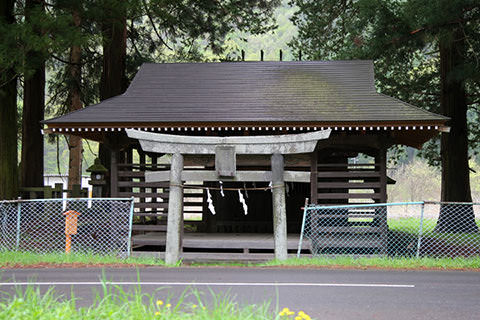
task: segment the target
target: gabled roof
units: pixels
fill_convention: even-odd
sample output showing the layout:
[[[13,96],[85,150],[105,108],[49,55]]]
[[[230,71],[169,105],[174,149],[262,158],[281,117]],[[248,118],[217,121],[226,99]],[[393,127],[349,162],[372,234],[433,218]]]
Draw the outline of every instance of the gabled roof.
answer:
[[[99,103],[63,116],[44,121],[50,128],[73,127],[81,128],[96,127],[149,127],[266,125],[279,126],[305,124],[320,126],[348,126],[353,124],[386,126],[391,125],[443,125],[449,118],[429,112],[388,96],[375,92],[373,61],[355,61],[255,62],[143,64],[125,93]]]

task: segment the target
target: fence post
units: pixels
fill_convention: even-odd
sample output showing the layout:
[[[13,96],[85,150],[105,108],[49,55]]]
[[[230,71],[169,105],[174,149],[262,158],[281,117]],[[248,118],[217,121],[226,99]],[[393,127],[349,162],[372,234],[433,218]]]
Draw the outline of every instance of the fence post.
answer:
[[[131,204],[129,218],[129,230],[128,234],[127,251],[127,257],[130,257],[131,251],[131,246],[132,228],[133,219],[134,205],[134,197],[132,197],[131,200]]]
[[[21,201],[19,201],[17,205],[17,217],[16,234],[16,248],[17,252],[19,250],[20,242],[20,230],[21,222]]]
[[[424,210],[425,204],[426,203],[422,202],[421,207],[421,212],[420,221],[418,238],[417,247],[416,258],[419,258],[420,254],[421,245],[423,233],[423,226]]]
[[[305,203],[303,215],[301,230],[300,236],[297,253],[297,258],[300,258],[301,251],[303,243],[303,237],[305,225],[307,208],[308,206],[308,198],[306,198]]]

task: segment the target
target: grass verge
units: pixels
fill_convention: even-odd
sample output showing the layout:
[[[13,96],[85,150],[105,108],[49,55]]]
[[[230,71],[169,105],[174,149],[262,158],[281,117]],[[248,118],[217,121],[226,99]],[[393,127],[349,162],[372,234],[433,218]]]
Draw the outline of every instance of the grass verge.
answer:
[[[85,254],[71,254],[67,255],[63,253],[52,253],[40,254],[27,252],[5,251],[0,251],[0,267],[4,267],[23,266],[43,264],[62,265],[67,264],[92,266],[101,265],[116,265],[120,266],[139,265],[164,266],[165,265],[162,260],[151,257],[132,257],[124,259],[111,255]]]
[[[316,258],[294,258],[283,261],[275,261],[275,260],[260,264],[258,266],[279,266],[302,267],[336,267],[359,268],[374,268],[397,269],[472,269],[480,269],[480,258],[429,258],[408,258],[368,257],[345,257],[339,256],[335,257],[324,258],[320,257]]]
[[[368,268],[403,269],[459,269],[480,270],[480,257],[464,258],[460,257],[454,258],[408,258],[396,257],[392,258],[388,257],[366,257],[334,256],[336,257],[293,258],[283,261],[278,261],[274,260],[262,263],[237,262],[189,263],[180,263],[175,266],[212,267],[320,267]],[[30,267],[67,266],[78,267],[90,267],[115,266],[120,267],[143,266],[166,266],[162,260],[151,257],[135,257],[124,259],[113,256],[104,256],[92,254],[75,254],[67,255],[59,253],[44,254],[40,254],[21,252],[0,252],[0,268]]]

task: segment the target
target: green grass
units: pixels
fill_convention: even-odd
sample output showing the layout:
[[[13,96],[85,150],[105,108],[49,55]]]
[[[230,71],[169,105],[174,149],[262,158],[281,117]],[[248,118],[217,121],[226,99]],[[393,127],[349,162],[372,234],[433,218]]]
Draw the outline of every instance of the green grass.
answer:
[[[472,233],[439,233],[434,231],[437,220],[424,219],[422,231],[423,236],[445,241],[450,244],[457,245],[463,245],[470,244],[476,246],[480,246],[480,233],[470,234]],[[419,234],[420,218],[399,218],[388,220],[389,230],[398,232],[405,233],[415,236]],[[476,224],[480,227],[480,220],[476,218]]]
[[[337,257],[299,258],[292,258],[285,261],[269,261],[258,266],[281,266],[304,267],[334,267],[339,266],[343,267],[364,268],[370,267],[394,269],[422,269],[426,268],[441,269],[480,269],[480,258],[457,258],[453,259],[449,258],[399,258],[377,257],[351,257],[339,256]]]
[[[176,266],[182,266],[201,267],[205,266],[224,267],[271,267],[275,266],[282,267],[342,267],[363,268],[374,267],[394,269],[420,269],[424,268],[445,269],[480,269],[480,257],[468,258],[456,257],[458,258],[405,258],[397,257],[393,258],[387,257],[367,257],[335,256],[337,257],[293,258],[283,261],[276,261],[274,260],[263,263],[253,263],[237,262],[229,263],[225,262],[209,263],[192,263],[188,264],[180,263]],[[73,254],[69,255],[61,254],[40,254],[20,252],[0,252],[0,267],[11,267],[15,265],[27,266],[41,263],[56,264],[71,264],[100,265],[104,264],[133,265],[166,266],[162,260],[148,257],[140,257],[124,259],[112,256],[88,255]]]
[[[40,263],[61,264],[71,264],[75,263],[86,264],[123,264],[127,265],[131,264],[142,265],[150,265],[165,266],[163,260],[158,259],[151,257],[132,257],[124,259],[111,255],[83,254],[76,254],[72,253],[67,255],[63,253],[53,253],[41,254],[26,252],[4,251],[0,251],[0,266],[25,265],[32,265]]]
[[[185,319],[200,320],[204,319],[223,320],[235,320],[293,319],[293,317],[282,317],[276,308],[271,308],[268,302],[262,302],[256,305],[239,305],[228,294],[216,295],[210,292],[212,296],[208,303],[204,302],[202,293],[194,289],[188,289],[177,298],[175,303],[170,296],[163,300],[156,300],[159,293],[149,294],[143,293],[139,286],[130,291],[124,291],[121,287],[104,284],[101,291],[97,293],[94,302],[89,307],[77,307],[75,297],[62,297],[58,295],[51,289],[43,294],[36,288],[29,286],[23,291],[18,290],[15,294],[3,298],[0,304],[0,319],[44,320],[71,319],[144,319],[181,320]]]

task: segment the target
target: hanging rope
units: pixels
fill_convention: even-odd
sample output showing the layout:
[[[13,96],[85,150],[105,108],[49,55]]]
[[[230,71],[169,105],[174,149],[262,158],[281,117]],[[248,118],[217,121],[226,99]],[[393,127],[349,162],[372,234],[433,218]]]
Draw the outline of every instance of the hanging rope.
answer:
[[[247,191],[265,191],[274,189],[279,188],[285,188],[285,184],[279,185],[274,185],[263,187],[259,187],[243,188],[245,187],[236,188],[222,187],[224,186],[218,187],[210,187],[195,185],[182,184],[178,184],[170,183],[170,186],[176,187],[180,187],[186,189],[195,189],[208,190],[206,189],[221,191],[221,190],[228,191],[236,191],[240,190]]]

